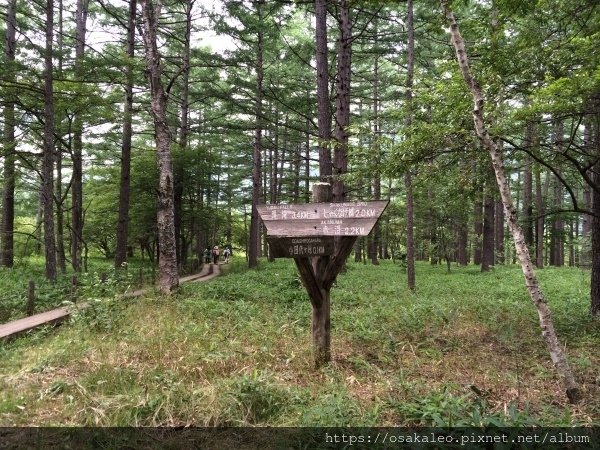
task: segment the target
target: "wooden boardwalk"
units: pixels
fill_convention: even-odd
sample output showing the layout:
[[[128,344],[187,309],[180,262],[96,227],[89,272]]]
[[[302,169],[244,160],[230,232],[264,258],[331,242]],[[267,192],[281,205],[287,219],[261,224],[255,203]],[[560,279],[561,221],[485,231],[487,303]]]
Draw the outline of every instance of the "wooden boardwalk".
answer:
[[[87,307],[88,303],[83,303],[72,306],[58,308],[11,322],[0,325],[0,341],[8,340],[30,330],[46,325],[55,325],[60,323],[69,317],[75,308],[79,309],[83,309]],[[206,281],[220,275],[220,269],[219,265],[205,264],[199,273],[180,278],[180,284],[190,282]],[[126,293],[125,292],[124,297],[139,297],[146,293],[151,289],[143,289]]]

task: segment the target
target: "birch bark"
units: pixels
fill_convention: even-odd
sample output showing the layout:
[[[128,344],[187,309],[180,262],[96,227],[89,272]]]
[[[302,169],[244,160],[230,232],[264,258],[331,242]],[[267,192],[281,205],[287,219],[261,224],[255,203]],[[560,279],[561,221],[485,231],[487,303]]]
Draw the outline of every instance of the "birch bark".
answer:
[[[550,353],[551,358],[564,386],[568,398],[573,404],[581,399],[582,393],[572,373],[555,331],[549,307],[540,287],[532,266],[532,262],[522,229],[519,224],[505,173],[501,151],[492,139],[486,127],[483,113],[484,99],[482,90],[472,73],[470,67],[464,41],[457,22],[447,0],[440,0],[444,14],[450,26],[450,31],[459,66],[463,77],[473,97],[474,105],[472,114],[477,135],[490,154],[498,186],[504,207],[506,220],[514,240],[516,252],[523,271],[526,286],[532,302],[536,308],[538,315],[543,337]]]

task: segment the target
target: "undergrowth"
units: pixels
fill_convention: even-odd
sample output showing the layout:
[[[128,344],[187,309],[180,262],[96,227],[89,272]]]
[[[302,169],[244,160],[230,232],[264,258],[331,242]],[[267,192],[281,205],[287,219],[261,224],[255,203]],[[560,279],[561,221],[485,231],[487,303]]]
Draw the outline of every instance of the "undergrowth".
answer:
[[[261,262],[258,270],[244,271],[241,257],[226,268],[227,275],[208,282],[183,284],[177,296],[161,297],[154,294],[135,300],[97,298],[92,308],[58,330],[43,330],[0,347],[0,425],[193,426],[407,426],[418,425],[435,426],[600,425],[599,323],[589,319],[589,274],[574,268],[548,268],[538,273],[547,295],[560,338],[586,397],[580,405],[568,404],[541,337],[536,313],[526,294],[518,267],[498,267],[483,275],[474,267],[454,267],[448,275],[444,266],[417,265],[417,292],[408,292],[403,269],[385,261],[378,267],[350,263],[332,288],[332,363],[318,371],[312,367],[310,328],[311,306],[292,261]]]
[[[29,281],[33,281],[35,286],[35,313],[43,312],[71,302],[110,298],[136,288],[152,284],[154,274],[149,262],[135,259],[118,271],[113,268],[113,261],[105,258],[90,258],[88,272],[75,274],[71,272],[64,274],[59,274],[55,282],[51,282],[45,279],[43,262],[40,258],[19,259],[14,268],[8,268],[0,267],[0,324],[25,317],[27,309]]]

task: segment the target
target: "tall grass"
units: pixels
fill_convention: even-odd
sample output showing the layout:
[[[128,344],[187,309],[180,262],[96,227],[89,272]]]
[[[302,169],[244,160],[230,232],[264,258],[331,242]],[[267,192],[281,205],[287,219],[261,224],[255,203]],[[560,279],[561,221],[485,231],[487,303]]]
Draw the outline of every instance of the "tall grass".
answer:
[[[133,258],[123,270],[115,270],[112,261],[105,258],[90,258],[88,272],[75,274],[70,271],[64,274],[59,274],[55,282],[51,282],[45,279],[43,262],[42,258],[19,259],[14,268],[8,268],[0,267],[0,324],[25,317],[26,311],[29,281],[33,281],[35,285],[35,312],[43,312],[48,310],[79,299],[102,298],[108,298],[143,285],[151,285],[153,272],[149,262]],[[77,289],[73,289],[72,276],[77,278]]]
[[[403,269],[385,261],[378,267],[351,263],[332,289],[332,363],[320,370],[312,368],[310,326],[311,306],[292,261],[261,262],[258,270],[242,271],[243,261],[233,259],[228,275],[205,283],[184,284],[176,297],[164,298],[152,295],[134,301],[114,300],[100,302],[93,314],[84,314],[57,331],[38,333],[0,347],[0,425],[242,425],[299,426],[448,425],[567,425],[600,423],[599,364],[600,329],[588,316],[589,274],[573,268],[550,268],[540,271],[540,280],[552,307],[557,328],[578,378],[586,393],[586,401],[576,406],[567,404],[541,338],[535,310],[527,298],[519,268],[501,266],[483,275],[475,267],[455,268],[447,275],[445,267],[418,264],[416,293],[408,292]]]

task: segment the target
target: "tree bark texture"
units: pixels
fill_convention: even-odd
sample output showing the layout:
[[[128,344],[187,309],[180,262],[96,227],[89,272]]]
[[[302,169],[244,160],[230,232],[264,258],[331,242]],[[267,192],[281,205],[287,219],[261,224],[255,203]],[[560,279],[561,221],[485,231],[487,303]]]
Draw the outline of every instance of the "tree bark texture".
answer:
[[[3,171],[4,182],[2,196],[2,216],[0,228],[0,265],[6,267],[13,267],[14,261],[14,226],[15,212],[14,208],[15,184],[15,153],[16,149],[15,130],[15,98],[12,88],[7,88],[3,114],[4,120],[3,149],[4,164]],[[15,70],[14,66],[16,47],[16,0],[9,0],[7,5],[6,16],[5,51],[5,77],[8,84],[15,82]]]
[[[470,68],[464,42],[454,15],[450,9],[447,0],[440,0],[446,18],[449,22],[451,36],[457,59],[462,75],[473,97],[474,108],[472,114],[477,135],[489,153],[492,161],[498,186],[505,210],[506,219],[514,240],[516,252],[523,271],[526,286],[532,302],[537,310],[542,334],[557,372],[561,378],[568,398],[572,402],[580,401],[582,393],[572,373],[567,360],[555,331],[549,307],[540,287],[532,266],[531,260],[523,232],[518,222],[503,164],[502,154],[498,147],[492,139],[486,127],[483,114],[484,100],[482,89],[474,78]]]
[[[77,114],[74,119],[73,154],[72,196],[71,235],[71,250],[72,266],[75,271],[81,271],[82,244],[83,238],[83,178],[82,155],[83,144],[82,140],[83,128],[83,123],[81,115]],[[76,55],[75,65],[76,65],[77,76],[81,79],[83,78],[83,62],[85,47],[87,17],[89,0],[77,0],[76,19],[76,41],[75,45]]]
[[[523,189],[522,224],[524,231],[525,242],[530,247],[533,243],[533,223],[532,190],[533,186],[532,181],[532,160],[530,156],[526,155],[524,170]],[[531,122],[528,122],[526,132],[526,140],[525,144],[527,148],[531,147],[533,140],[533,126]]]
[[[172,158],[170,145],[171,137],[166,114],[168,96],[163,87],[161,80],[162,69],[157,44],[158,19],[160,15],[161,6],[160,1],[148,0],[139,0],[142,7],[143,25],[143,35],[151,93],[151,112],[154,122],[157,161],[159,177],[157,222],[159,253],[159,289],[162,294],[169,294],[177,288],[179,283],[178,276],[174,222],[174,199]]]
[[[180,152],[185,152],[187,148],[188,144],[189,127],[188,123],[189,113],[189,84],[190,62],[191,29],[192,19],[192,10],[195,0],[187,0],[185,4],[185,11],[186,21],[185,26],[184,47],[181,66],[182,76],[181,104],[179,134],[179,148]],[[175,226],[176,245],[178,266],[182,268],[185,264],[185,252],[184,237],[182,231],[183,211],[182,207],[184,186],[184,164],[182,160],[175,166],[174,181]]]
[[[404,181],[406,193],[406,253],[407,275],[407,286],[413,292],[416,288],[415,253],[414,230],[414,199],[412,183],[412,174],[409,167],[404,177]],[[413,112],[413,85],[414,75],[415,53],[414,17],[413,4],[413,0],[407,0],[407,14],[406,18],[407,36],[407,68],[406,91],[405,97],[406,105],[406,116],[404,122],[406,128],[409,133],[412,126]]]
[[[324,182],[329,182],[332,174],[332,166],[330,145],[331,137],[331,105],[329,95],[328,55],[327,42],[327,0],[315,0],[315,5],[316,27],[315,31],[316,37],[316,61],[317,83],[317,96],[318,116],[319,156],[320,180]]]
[[[536,241],[536,267],[540,269],[544,267],[544,232],[545,234],[544,217],[545,211],[543,195],[542,195],[541,168],[538,167],[535,174],[536,188],[536,212],[537,216],[536,221],[536,235],[535,233]]]
[[[489,271],[494,264],[494,235],[495,213],[495,203],[490,192],[486,192],[484,199],[484,209],[482,233],[482,256],[481,271],[484,272]],[[485,191],[488,191],[487,186]]]
[[[381,152],[379,134],[380,129],[379,124],[379,57],[375,56],[373,71],[373,149],[377,167],[374,174],[373,181],[373,200],[381,200],[381,173],[379,168],[381,163],[380,150]],[[372,231],[372,238],[369,250],[372,265],[379,265],[378,254],[381,243],[381,228],[378,221],[375,225]],[[377,30],[375,27],[375,35],[377,35]]]
[[[261,184],[262,162],[263,104],[263,99],[264,95],[263,88],[264,69],[263,64],[263,45],[264,33],[260,26],[257,33],[256,62],[255,70],[256,74],[255,126],[254,141],[253,160],[252,183],[252,206],[249,247],[248,263],[250,268],[258,267],[258,257],[260,250],[260,218],[258,213],[257,206],[260,202]],[[256,3],[256,9],[260,22],[264,2],[261,0]]]
[[[591,287],[590,294],[591,298],[590,307],[590,312],[593,317],[600,317],[600,190],[598,189],[600,186],[600,92],[594,96],[594,119],[595,123],[593,139],[596,161],[593,167],[593,178],[596,189],[592,190],[591,201],[593,215],[591,219]]]
[[[505,222],[504,217],[504,211],[503,206],[501,201],[495,201],[495,223],[494,227],[495,257],[495,262],[498,264],[504,264],[506,260],[505,257],[504,238],[505,234],[504,225]]]
[[[591,240],[591,294],[591,304],[590,311],[592,316],[600,317],[600,196],[597,191],[594,191],[592,197],[592,211],[594,215],[591,220],[592,221]],[[600,184],[600,163],[596,163],[595,174],[596,185]]]
[[[333,202],[344,202],[347,198],[347,194],[345,186],[341,176],[347,172],[348,162],[347,152],[348,148],[348,127],[350,123],[350,88],[352,41],[351,30],[350,9],[348,0],[340,0],[339,7],[340,14],[339,21],[339,33],[336,86],[335,143],[334,149],[333,172]]]
[[[66,255],[64,241],[64,200],[62,191],[63,185],[62,186],[63,146],[62,141],[58,140],[55,149],[55,172],[56,176],[54,200],[55,200],[55,218],[57,265],[63,275],[66,271]],[[56,76],[61,80],[63,76],[64,31],[63,33],[63,0],[58,0],[58,30],[56,38],[58,48],[57,57],[57,71]],[[59,123],[55,127],[55,131],[58,135],[63,136],[62,123],[62,118],[59,112],[54,121]]]
[[[558,216],[553,218],[550,248],[550,265],[560,267],[564,266],[564,221],[562,217]],[[562,185],[560,181],[557,177],[554,177],[553,210],[559,210],[562,206]]]
[[[116,237],[117,242],[116,247],[115,264],[115,268],[120,268],[127,260],[128,232],[129,226],[130,182],[132,138],[132,125],[133,93],[134,81],[132,64],[135,52],[136,0],[130,0],[129,5],[129,12],[127,26],[127,49],[128,63],[125,68],[126,74],[123,125],[120,163],[120,175],[118,219]]]
[[[457,227],[457,252],[456,250],[457,257],[457,262],[462,266],[466,266],[469,262],[467,249],[468,241],[468,231],[467,224],[461,220]]]
[[[473,215],[473,229],[474,233],[473,244],[473,260],[475,265],[480,265],[482,261],[482,251],[483,229],[483,204],[481,200],[477,200],[474,204]],[[481,193],[477,194],[481,196]]]
[[[46,29],[44,86],[45,99],[44,116],[44,143],[42,177],[42,187],[44,230],[45,258],[45,277],[52,281],[56,280],[56,249],[54,219],[54,199],[53,182],[54,160],[54,106],[53,83],[53,64],[54,0],[47,0],[46,7]]]

